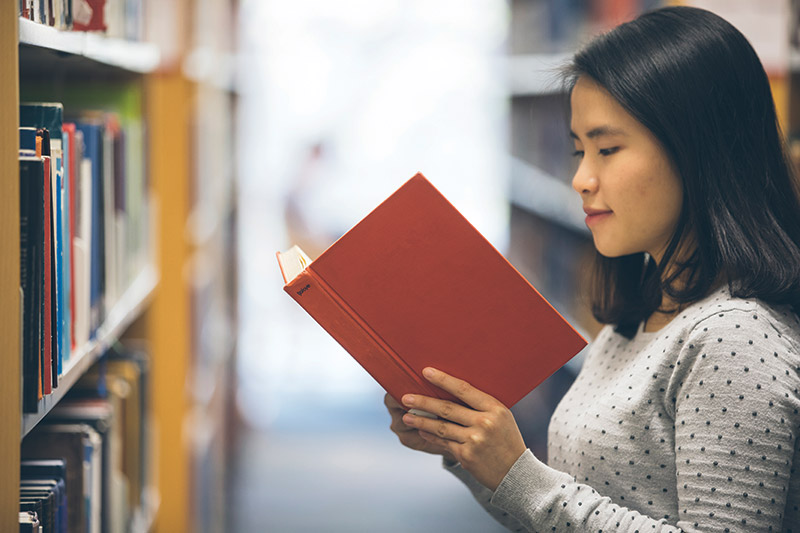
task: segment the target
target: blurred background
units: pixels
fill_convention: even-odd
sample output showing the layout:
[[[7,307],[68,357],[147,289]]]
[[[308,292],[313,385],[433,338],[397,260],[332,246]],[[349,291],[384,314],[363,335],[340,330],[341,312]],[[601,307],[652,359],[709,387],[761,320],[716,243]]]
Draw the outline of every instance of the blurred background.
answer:
[[[242,426],[231,480],[234,523],[277,531],[490,531],[499,529],[441,467],[437,458],[406,451],[388,430],[389,418],[382,405],[383,390],[282,291],[273,253],[298,243],[313,258],[418,170],[423,172],[587,338],[597,331],[579,291],[582,270],[593,251],[578,197],[570,188],[572,165],[565,102],[556,69],[589,37],[662,3],[657,1],[517,0],[368,2],[266,1],[240,3],[240,96],[236,131],[239,196],[239,338],[236,403]],[[513,408],[528,444],[540,458],[545,458],[548,417],[580,366],[580,356]],[[746,27],[774,29],[785,22],[787,13],[778,3],[757,12],[739,2],[706,2],[742,21],[756,14],[760,23]],[[788,42],[775,53],[785,62]],[[757,37],[774,47],[771,32]]]
[[[239,274],[235,407],[240,422],[229,476],[232,523],[245,529],[277,531],[492,531],[502,529],[486,516],[461,485],[442,469],[438,458],[405,450],[390,431],[381,388],[284,292],[273,254],[296,243],[314,258],[418,170],[425,174],[587,338],[598,330],[580,294],[584,268],[593,251],[578,197],[569,187],[573,168],[566,104],[556,71],[586,39],[663,2],[652,0],[523,0],[346,2],[265,0],[239,3],[236,143]],[[778,1],[756,11],[745,2],[706,2],[760,42],[761,54],[778,83],[783,80],[789,44],[775,45],[774,30],[787,22],[789,5]],[[582,353],[513,408],[527,442],[539,457],[546,458],[546,427],[552,410],[580,367]]]
[[[594,252],[578,196],[571,188],[573,146],[568,134],[568,106],[557,71],[587,39],[656,6],[679,3],[708,8],[728,19],[752,41],[770,76],[779,117],[796,162],[800,157],[800,88],[799,0],[698,0],[675,2],[652,0],[193,0],[89,0],[116,17],[92,51],[78,51],[69,39],[48,44],[51,35],[20,19],[19,73],[22,98],[67,101],[62,92],[82,76],[125,96],[146,150],[146,190],[143,202],[155,279],[110,336],[149,355],[149,392],[142,395],[153,426],[141,440],[147,492],[142,504],[148,525],[119,531],[430,532],[487,532],[500,530],[456,479],[442,469],[440,458],[404,449],[390,430],[383,389],[285,293],[275,254],[297,244],[314,258],[414,174],[421,171],[587,339],[599,329],[588,310],[581,286]],[[549,416],[581,367],[581,353],[513,408],[527,445],[544,460]],[[22,453],[42,442],[32,429],[47,413],[23,415]],[[55,65],[53,75],[40,72]]]

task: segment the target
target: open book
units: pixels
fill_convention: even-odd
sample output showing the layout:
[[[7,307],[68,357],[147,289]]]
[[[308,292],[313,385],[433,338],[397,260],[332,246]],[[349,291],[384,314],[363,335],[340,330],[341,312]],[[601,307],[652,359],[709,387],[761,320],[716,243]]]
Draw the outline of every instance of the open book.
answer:
[[[586,346],[586,342],[538,292],[422,175],[418,173],[313,261],[296,246],[277,255],[287,292],[398,401],[404,394],[413,393],[453,400],[452,396],[428,383],[420,372],[429,365],[464,380],[511,407]]]

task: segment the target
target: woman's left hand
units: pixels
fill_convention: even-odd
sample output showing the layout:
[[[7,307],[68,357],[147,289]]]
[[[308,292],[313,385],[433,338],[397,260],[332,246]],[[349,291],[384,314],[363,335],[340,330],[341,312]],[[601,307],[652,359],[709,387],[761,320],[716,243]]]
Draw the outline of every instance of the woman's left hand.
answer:
[[[408,413],[403,416],[403,423],[419,430],[419,434],[425,439],[446,449],[482,484],[491,490],[495,490],[509,470],[525,450],[526,446],[511,411],[495,398],[473,387],[468,383],[433,368],[425,368],[422,373],[428,381],[464,402],[468,407],[444,400],[418,395],[405,394],[402,399],[404,406],[428,412],[438,416],[439,420],[418,416]]]

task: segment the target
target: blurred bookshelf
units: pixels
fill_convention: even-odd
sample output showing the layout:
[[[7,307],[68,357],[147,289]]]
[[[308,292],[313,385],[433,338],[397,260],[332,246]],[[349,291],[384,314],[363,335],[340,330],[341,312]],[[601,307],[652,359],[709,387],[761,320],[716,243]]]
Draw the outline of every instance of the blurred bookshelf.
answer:
[[[48,432],[57,430],[63,415],[100,388],[115,405],[114,433],[130,432],[131,411],[142,416],[139,439],[123,438],[117,465],[97,498],[104,503],[100,531],[225,531],[225,486],[229,446],[236,321],[236,223],[233,119],[236,102],[235,0],[175,1],[166,5],[154,0],[128,1],[106,0],[106,31],[72,31],[65,15],[69,1],[56,0],[55,19],[29,20],[18,2],[5,2],[0,9],[0,199],[3,231],[0,237],[0,293],[2,297],[2,375],[0,387],[0,448],[3,458],[0,486],[0,530],[17,531],[20,505],[21,458],[35,458],[47,448]],[[33,410],[24,410],[22,291],[20,287],[20,168],[18,163],[20,102],[63,102],[64,114],[86,113],[104,117],[108,128],[120,121],[124,167],[102,170],[113,173],[125,194],[124,225],[106,225],[106,232],[117,236],[121,252],[107,262],[106,304],[89,338],[63,351],[63,367],[51,394],[43,394]],[[124,363],[142,371],[132,386],[143,390],[141,405],[131,402],[123,385],[114,393],[109,383],[122,379],[111,371],[122,352],[140,354]],[[140,459],[140,468],[130,462],[134,456]]]

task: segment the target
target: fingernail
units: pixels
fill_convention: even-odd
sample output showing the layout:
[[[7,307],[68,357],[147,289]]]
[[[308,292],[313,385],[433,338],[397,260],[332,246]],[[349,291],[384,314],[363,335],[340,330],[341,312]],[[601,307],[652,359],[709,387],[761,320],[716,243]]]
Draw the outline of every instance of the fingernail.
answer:
[[[435,374],[435,370],[429,367],[423,369],[423,375],[428,378],[432,378]]]
[[[406,405],[413,405],[415,402],[415,397],[412,395],[404,395],[402,399],[405,406]]]
[[[407,425],[412,425],[415,419],[414,415],[412,415],[408,413],[406,413],[402,418],[404,423]]]

